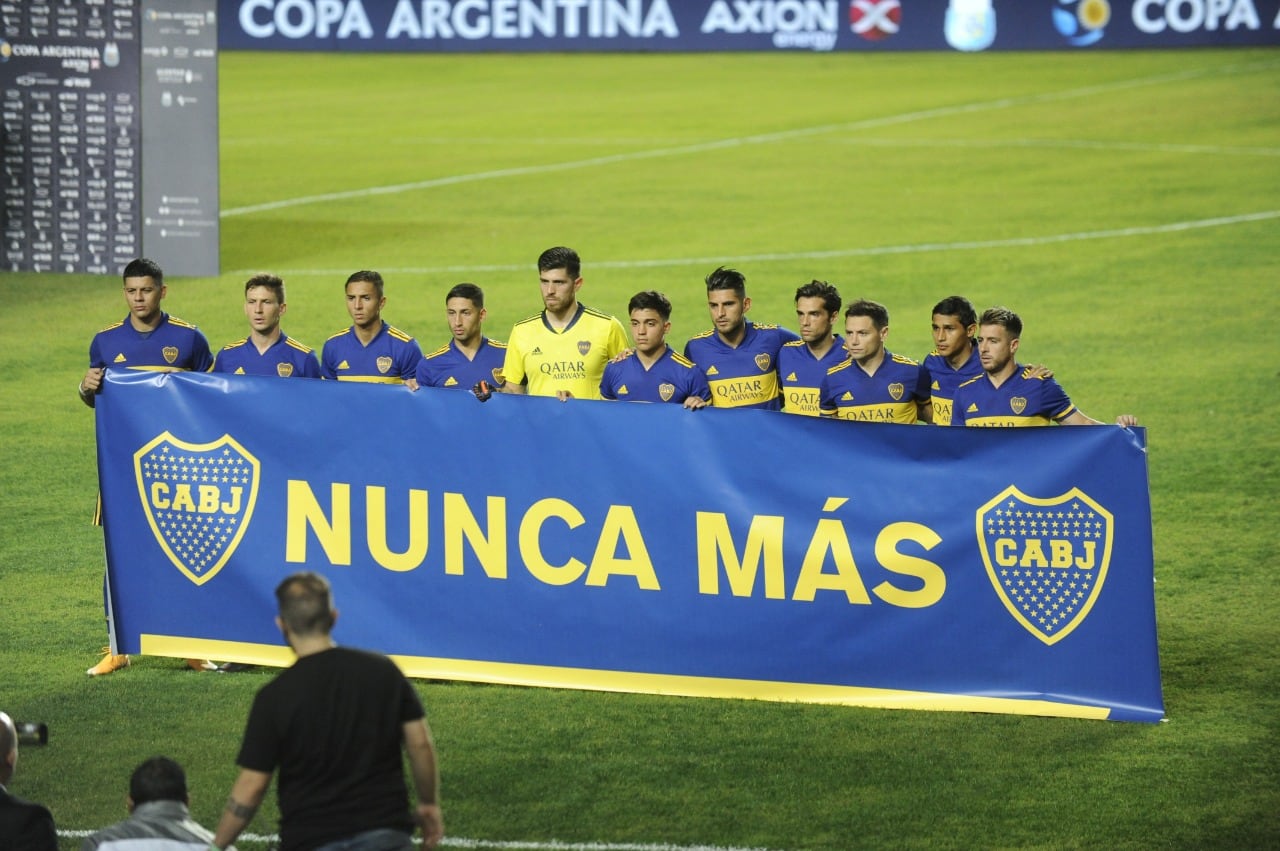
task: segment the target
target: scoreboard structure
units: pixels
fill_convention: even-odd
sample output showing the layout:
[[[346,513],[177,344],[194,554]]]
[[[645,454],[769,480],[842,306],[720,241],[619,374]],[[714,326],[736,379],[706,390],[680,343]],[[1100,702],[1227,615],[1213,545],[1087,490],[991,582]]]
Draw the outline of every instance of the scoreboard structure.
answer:
[[[150,256],[171,275],[211,276],[219,273],[217,0],[0,0],[0,107],[2,111],[3,202],[0,211],[4,249],[0,268],[17,272],[115,274],[133,257]]]

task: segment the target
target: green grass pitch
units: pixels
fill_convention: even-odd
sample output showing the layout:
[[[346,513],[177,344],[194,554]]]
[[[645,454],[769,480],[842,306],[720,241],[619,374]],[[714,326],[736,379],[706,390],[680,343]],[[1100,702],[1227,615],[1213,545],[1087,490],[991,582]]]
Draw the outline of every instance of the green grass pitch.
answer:
[[[708,326],[701,278],[717,264],[733,264],[747,274],[753,319],[791,324],[794,288],[816,277],[890,307],[890,349],[918,358],[929,352],[929,307],[951,293],[1016,309],[1027,323],[1020,355],[1050,365],[1080,408],[1103,421],[1131,411],[1149,428],[1159,631],[1168,723],[1153,725],[585,693],[451,683],[419,683],[441,751],[446,831],[474,847],[547,847],[552,840],[609,847],[722,846],[782,849],[908,848],[1259,848],[1280,846],[1280,643],[1275,516],[1280,450],[1280,343],[1280,52],[1261,49],[1042,54],[419,56],[224,54],[221,61],[222,277],[171,280],[166,309],[203,327],[215,348],[244,334],[242,283],[253,271],[277,271],[290,287],[286,330],[315,346],[348,323],[340,290],[349,271],[380,268],[388,282],[387,318],[431,346],[447,339],[441,300],[450,284],[472,279],[487,289],[493,337],[539,307],[533,261],[548,245],[571,244],[584,256],[583,302],[619,314],[636,289],[659,288],[673,299],[675,343]],[[0,275],[0,439],[0,709],[51,725],[50,745],[24,749],[11,791],[49,804],[71,850],[77,835],[122,818],[128,772],[144,757],[165,752],[188,767],[196,819],[214,822],[235,776],[234,757],[250,699],[272,672],[199,676],[174,659],[138,658],[130,671],[92,681],[83,675],[103,641],[101,531],[89,525],[96,489],[92,417],[75,396],[92,333],[125,314],[117,278]],[[274,793],[250,831],[275,832]],[[819,460],[796,457],[798,475]]]

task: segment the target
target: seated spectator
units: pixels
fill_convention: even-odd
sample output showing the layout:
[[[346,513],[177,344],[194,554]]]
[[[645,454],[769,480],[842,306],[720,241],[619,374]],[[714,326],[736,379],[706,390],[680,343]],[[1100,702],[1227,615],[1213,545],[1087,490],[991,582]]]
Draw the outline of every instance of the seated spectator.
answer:
[[[80,851],[142,851],[146,849],[205,851],[213,838],[213,833],[192,820],[188,810],[189,798],[184,770],[175,761],[158,755],[145,761],[135,769],[130,779],[126,808],[131,815],[128,819],[94,833],[83,841]]]

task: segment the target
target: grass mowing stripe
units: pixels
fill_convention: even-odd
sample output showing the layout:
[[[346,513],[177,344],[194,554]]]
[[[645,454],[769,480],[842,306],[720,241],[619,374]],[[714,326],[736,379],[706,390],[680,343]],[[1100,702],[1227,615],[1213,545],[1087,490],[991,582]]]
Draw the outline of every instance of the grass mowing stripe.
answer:
[[[706,142],[615,154],[557,163],[507,168],[440,177],[427,180],[304,196],[221,210],[220,217],[228,218],[307,205],[358,199],[503,178],[547,174],[626,162],[685,155],[744,145],[767,144],[835,132],[846,132],[952,116],[1091,96],[1097,94],[1222,74],[1230,74],[1275,68],[1280,62],[1257,62],[1211,68],[1193,69],[1047,93],[998,99],[908,112],[890,116],[715,140]]]
[[[759,254],[728,257],[695,257],[635,260],[601,260],[592,262],[593,267],[615,269],[636,269],[683,266],[703,266],[728,262],[789,262],[797,260],[841,258],[1042,246],[1068,242],[1156,235],[1271,220],[1280,218],[1280,209],[1252,213],[1165,224],[995,240],[916,244],[817,251]],[[434,274],[484,272],[515,272],[526,270],[528,264],[490,264],[486,265],[456,265],[440,267],[388,267],[383,269],[385,273],[430,275]],[[295,277],[327,277],[348,273],[344,269],[286,269],[277,273]],[[224,274],[237,277],[253,274],[258,270],[234,270]]]
[[[439,844],[444,847],[475,849],[499,849],[503,851],[770,851],[762,847],[743,847],[699,844],[689,845],[658,843],[561,842],[556,840],[542,841],[483,840],[470,838],[446,836]],[[280,838],[278,834],[266,834],[243,833],[236,840],[236,846],[278,843]],[[60,838],[83,839],[95,834],[94,830],[60,830],[56,831]]]

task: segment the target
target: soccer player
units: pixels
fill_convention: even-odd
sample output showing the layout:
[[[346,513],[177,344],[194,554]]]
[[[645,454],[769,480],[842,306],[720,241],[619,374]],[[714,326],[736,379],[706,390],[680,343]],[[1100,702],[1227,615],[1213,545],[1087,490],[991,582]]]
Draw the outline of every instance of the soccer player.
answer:
[[[735,270],[720,266],[706,277],[708,307],[714,328],[696,335],[685,344],[684,355],[704,372],[712,391],[712,404],[716,407],[780,410],[782,405],[776,368],[780,351],[784,344],[801,339],[794,333],[775,325],[757,324],[745,319],[752,302],[746,295],[745,277]]]
[[[952,405],[956,389],[960,384],[982,374],[982,369],[974,339],[977,331],[977,314],[971,302],[963,296],[955,295],[943,299],[934,306],[932,312],[932,332],[935,348],[923,361],[932,378],[931,393],[934,425],[949,425],[952,417]]]
[[[569,398],[599,399],[601,378],[606,364],[626,348],[626,333],[621,323],[613,316],[588,308],[576,299],[582,284],[579,255],[572,248],[554,247],[543,252],[538,259],[539,280],[544,310],[514,325],[509,336],[502,374],[505,381],[501,389],[508,393],[555,397],[563,401]]]
[[[320,378],[319,362],[313,349],[287,336],[280,327],[280,321],[287,309],[284,284],[278,276],[267,274],[252,276],[245,284],[245,313],[250,325],[250,333],[248,337],[229,344],[218,353],[213,366],[214,372],[244,375]]]
[[[129,262],[123,271],[123,290],[129,312],[125,319],[98,332],[92,340],[89,351],[90,365],[79,387],[80,399],[89,407],[94,407],[96,394],[101,392],[104,372],[108,368],[163,372],[182,371],[208,371],[213,361],[208,341],[198,327],[163,312],[160,302],[168,295],[161,268],[152,260],[141,258]]]
[[[326,379],[375,383],[408,384],[412,390],[417,388],[415,373],[422,354],[417,342],[409,335],[382,320],[381,312],[386,303],[383,278],[377,271],[364,270],[353,273],[345,284],[347,310],[353,321],[352,326],[330,337],[323,346],[321,362],[321,376]]]
[[[688,409],[695,410],[708,404],[711,393],[704,374],[695,364],[673,350],[664,340],[670,329],[671,304],[664,294],[654,291],[644,291],[633,295],[628,306],[634,349],[633,356],[606,365],[600,387],[603,399],[643,402],[669,402],[681,404]]]
[[[819,416],[819,396],[822,380],[829,369],[837,365],[844,359],[843,338],[833,332],[842,304],[842,299],[837,289],[825,281],[814,280],[796,290],[795,305],[801,340],[786,343],[779,352],[777,371],[781,382],[784,413]]]
[[[919,420],[929,423],[931,416],[929,372],[915,361],[893,354],[883,346],[889,330],[889,314],[884,306],[874,301],[857,300],[845,310],[845,348],[848,358],[828,371],[820,389],[820,407],[823,416],[857,421],[912,424]]]
[[[1015,361],[1023,323],[1018,315],[1003,307],[994,307],[984,312],[978,322],[978,350],[984,374],[964,383],[957,389],[951,424],[958,426],[1045,426],[1052,422],[1064,425],[1104,425],[1080,411],[1052,378],[1038,376]],[[1134,426],[1138,424],[1135,416],[1124,414],[1116,418],[1117,425]]]
[[[102,387],[105,370],[109,368],[162,372],[189,371],[207,372],[214,361],[207,340],[197,327],[161,310],[161,302],[167,294],[163,270],[151,259],[139,258],[128,262],[122,273],[124,295],[129,312],[125,319],[98,332],[90,343],[89,354],[90,365],[79,386],[79,395],[82,402],[92,408]],[[110,600],[104,580],[104,606],[108,612],[108,645],[100,662],[86,671],[89,676],[107,675],[127,666],[131,663],[127,654],[117,654],[113,620],[110,616]],[[205,660],[190,659],[187,664],[195,670],[214,670],[216,666]],[[101,503],[94,523],[101,524]]]
[[[485,337],[482,332],[482,324],[487,315],[482,288],[473,283],[465,282],[452,287],[445,296],[446,316],[452,336],[447,344],[424,356],[416,368],[416,379],[419,386],[471,389],[481,381],[498,388],[502,383],[502,367],[506,352],[506,344]]]

